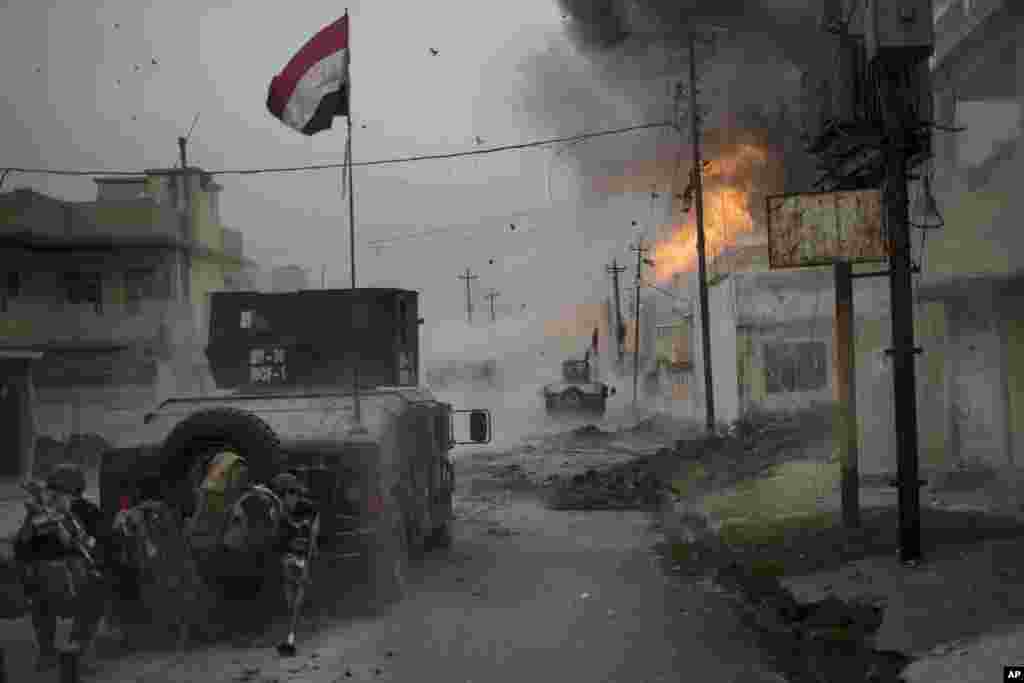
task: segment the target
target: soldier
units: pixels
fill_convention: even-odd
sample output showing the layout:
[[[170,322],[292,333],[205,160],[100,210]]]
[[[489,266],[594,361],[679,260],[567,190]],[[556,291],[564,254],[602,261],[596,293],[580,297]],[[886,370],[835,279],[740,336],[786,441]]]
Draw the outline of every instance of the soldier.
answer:
[[[303,545],[299,540],[305,538],[305,533],[315,511],[312,501],[308,498],[308,491],[294,474],[286,472],[278,475],[272,480],[270,488],[281,500],[284,506],[285,515],[282,525],[279,549],[284,552],[304,552],[304,548],[297,547]]]
[[[74,619],[70,639],[89,660],[82,662],[84,671],[95,670],[92,645],[104,607],[104,588],[100,571],[105,546],[97,542],[105,537],[101,531],[101,512],[96,505],[82,497],[86,487],[84,475],[76,465],[64,464],[57,466],[46,479],[45,489],[39,491],[37,500],[25,504],[28,514],[15,539],[15,557],[24,568],[26,591],[31,597],[31,611],[38,647],[37,672],[55,667],[57,662],[55,643],[58,616],[69,616]]]
[[[283,473],[276,476],[271,483],[271,490],[280,497],[284,505],[284,514],[277,550],[282,553],[284,576],[285,599],[291,609],[299,596],[299,588],[308,581],[309,566],[305,563],[310,544],[316,541],[311,536],[313,532],[313,523],[316,511],[313,503],[308,496],[308,492],[296,476],[290,473]]]

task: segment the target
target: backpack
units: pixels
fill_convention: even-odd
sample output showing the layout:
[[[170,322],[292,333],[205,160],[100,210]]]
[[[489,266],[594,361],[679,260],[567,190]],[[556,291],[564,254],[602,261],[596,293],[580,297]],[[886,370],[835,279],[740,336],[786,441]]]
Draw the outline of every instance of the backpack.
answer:
[[[163,501],[148,500],[127,510],[119,512],[114,522],[114,531],[120,550],[119,563],[138,571],[140,599],[153,619],[169,624],[193,623],[201,619],[205,604],[210,602],[208,590],[200,577],[177,514]]]
[[[200,551],[210,550],[220,545],[231,508],[249,486],[249,474],[245,459],[231,452],[221,452],[211,461],[204,479],[197,491],[196,509],[188,524],[186,533],[193,549]]]

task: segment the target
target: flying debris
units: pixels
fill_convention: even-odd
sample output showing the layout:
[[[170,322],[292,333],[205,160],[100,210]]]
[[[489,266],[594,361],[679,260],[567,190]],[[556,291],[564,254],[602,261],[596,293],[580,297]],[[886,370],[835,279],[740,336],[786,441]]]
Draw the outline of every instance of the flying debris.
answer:
[[[515,224],[510,224],[510,230],[515,232],[516,228]]]
[[[632,226],[634,227],[638,225],[637,221],[633,220],[631,223]]]
[[[651,198],[653,199],[657,199],[659,195],[655,192],[652,192],[651,194]]]
[[[475,142],[477,145],[481,145],[485,142],[481,137],[477,136],[475,138]]]
[[[137,121],[137,115],[132,115],[131,118],[132,121]]]
[[[496,261],[492,258],[488,260],[489,264],[489,265],[493,265],[495,262]]]
[[[114,29],[118,29],[120,28],[120,24],[118,23],[114,23],[113,26]]]
[[[368,128],[367,127],[367,125],[365,124],[361,124],[361,128],[364,129]]]
[[[116,79],[114,83],[114,87],[119,88],[121,85],[121,81],[120,79]]]
[[[152,58],[151,61],[151,65],[155,66],[159,63],[158,62],[156,58]]]
[[[36,73],[41,73],[42,71],[42,67],[38,65],[34,67],[35,74]]]
[[[432,56],[436,56],[439,55],[439,50],[438,50],[434,48],[430,48],[429,51]]]
[[[134,67],[134,71],[138,72],[141,71],[141,67],[139,64],[135,64]]]

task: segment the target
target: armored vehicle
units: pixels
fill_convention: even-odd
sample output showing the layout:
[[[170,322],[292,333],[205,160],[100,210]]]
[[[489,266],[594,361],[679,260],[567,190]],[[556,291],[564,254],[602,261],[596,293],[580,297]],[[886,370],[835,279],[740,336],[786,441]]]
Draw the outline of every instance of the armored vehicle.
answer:
[[[408,561],[430,547],[447,545],[451,539],[454,479],[450,450],[457,444],[490,442],[491,419],[487,411],[458,411],[438,400],[418,383],[419,324],[416,292],[397,289],[353,289],[275,293],[233,292],[212,294],[207,356],[218,391],[213,395],[167,399],[146,416],[132,443],[103,454],[100,475],[101,508],[108,520],[148,498],[166,502],[187,521],[196,509],[195,493],[214,458],[225,453],[243,457],[252,483],[265,484],[284,471],[300,477],[320,512],[318,551],[325,558],[366,560],[368,567],[400,589]],[[233,553],[236,561],[204,564],[202,570],[212,583],[265,577],[268,543],[252,541],[248,554]],[[455,441],[455,414],[467,413],[471,441]]]
[[[542,391],[545,401],[546,409],[549,415],[572,413],[594,415],[604,415],[608,397],[615,394],[615,388],[592,378],[592,366],[588,356],[583,359],[570,359],[562,362],[562,380],[545,385]]]

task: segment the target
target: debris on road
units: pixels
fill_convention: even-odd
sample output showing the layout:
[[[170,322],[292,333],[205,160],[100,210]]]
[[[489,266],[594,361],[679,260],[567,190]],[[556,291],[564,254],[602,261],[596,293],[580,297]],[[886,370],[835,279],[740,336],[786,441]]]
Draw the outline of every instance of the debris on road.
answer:
[[[871,640],[882,624],[884,608],[869,604],[843,601],[832,595],[818,602],[802,604],[775,577],[751,572],[735,562],[717,572],[716,582],[729,593],[740,598],[739,607],[742,619],[760,634],[762,643],[776,667],[791,680],[836,683],[870,681],[881,683],[897,683],[902,680],[900,674],[914,659],[899,652],[874,650]]]

